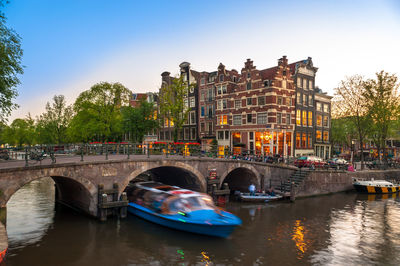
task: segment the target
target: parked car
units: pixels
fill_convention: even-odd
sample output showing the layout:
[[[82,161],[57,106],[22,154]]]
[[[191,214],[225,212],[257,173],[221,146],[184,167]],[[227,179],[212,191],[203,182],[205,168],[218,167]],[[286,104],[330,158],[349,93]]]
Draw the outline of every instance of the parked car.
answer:
[[[336,168],[341,168],[346,169],[347,165],[348,167],[348,163],[345,159],[341,158],[331,158],[333,159],[329,159],[328,162],[329,167]]]
[[[310,167],[321,168],[326,166],[327,165],[325,161],[321,158],[316,156],[303,156],[298,158],[294,161],[294,165],[300,168],[303,167]]]

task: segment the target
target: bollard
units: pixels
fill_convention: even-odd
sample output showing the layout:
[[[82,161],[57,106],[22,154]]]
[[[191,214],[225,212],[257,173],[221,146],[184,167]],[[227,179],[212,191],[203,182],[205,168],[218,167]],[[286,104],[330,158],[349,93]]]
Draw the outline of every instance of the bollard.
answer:
[[[217,186],[218,185],[214,184],[213,183],[211,191],[211,195],[214,201],[215,201],[215,192],[217,188]]]
[[[127,147],[127,151],[128,155],[127,158],[129,161],[130,157],[130,144],[126,144],[128,145]]]
[[[81,146],[81,160],[79,161],[83,162],[84,161],[83,158],[83,143]]]
[[[100,221],[106,221],[107,219],[107,209],[101,208],[100,211]],[[102,194],[101,201],[102,203],[106,203],[108,201],[107,198],[107,194]]]
[[[147,158],[150,158],[150,155],[149,144],[147,144]]]
[[[28,165],[28,150],[26,146],[25,151],[25,167],[29,166]]]
[[[106,156],[105,160],[108,160],[108,144],[105,145],[106,151]]]

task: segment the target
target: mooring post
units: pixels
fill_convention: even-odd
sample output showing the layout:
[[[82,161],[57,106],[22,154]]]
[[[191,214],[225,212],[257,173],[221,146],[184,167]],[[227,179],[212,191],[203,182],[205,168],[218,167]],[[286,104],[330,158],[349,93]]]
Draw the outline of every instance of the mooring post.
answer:
[[[79,161],[83,162],[84,161],[83,158],[83,152],[84,144],[82,144],[81,147],[81,160]]]
[[[126,218],[127,216],[127,206],[124,206],[120,208],[120,214],[119,212],[120,218]],[[121,195],[121,201],[128,201],[127,197],[127,193],[125,192],[124,191]]]
[[[213,184],[211,190],[211,194],[214,201],[215,201],[215,192],[217,188],[217,185],[215,184]]]

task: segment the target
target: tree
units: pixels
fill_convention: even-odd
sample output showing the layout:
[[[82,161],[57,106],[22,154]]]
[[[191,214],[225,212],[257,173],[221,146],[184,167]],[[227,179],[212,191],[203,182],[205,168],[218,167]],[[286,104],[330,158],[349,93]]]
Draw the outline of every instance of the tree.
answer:
[[[58,144],[67,142],[67,130],[72,118],[73,114],[72,106],[67,106],[64,95],[55,95],[53,98],[53,103],[51,104],[48,102],[46,105],[46,112],[41,115],[40,116],[37,121],[37,133],[39,142],[49,144],[54,143]]]
[[[164,86],[160,89],[159,104],[160,119],[162,124],[168,123],[172,126],[174,126],[174,141],[177,142],[178,138],[178,132],[182,129],[183,125],[188,119],[189,109],[187,102],[185,104],[185,99],[187,99],[188,92],[194,85],[187,82],[183,80],[184,75],[179,78],[174,78],[171,84]]]
[[[349,121],[348,117],[344,117],[342,118],[332,119],[331,128],[331,141],[334,146],[345,147],[351,147],[351,140],[357,138],[357,133],[351,121]]]
[[[13,109],[17,108],[17,105],[13,101],[18,94],[16,88],[20,81],[17,74],[23,74],[23,69],[21,62],[23,51],[21,47],[21,39],[15,31],[6,26],[6,19],[4,15],[1,11],[1,8],[4,7],[4,1],[0,0],[0,121],[5,121]]]
[[[360,143],[361,153],[361,164],[362,170],[364,167],[364,161],[363,148],[366,136],[369,130],[370,126],[370,119],[368,116],[368,109],[366,104],[366,100],[364,96],[364,81],[362,77],[358,75],[354,75],[356,76],[347,77],[347,80],[341,81],[339,87],[335,88],[335,97],[333,101],[333,118],[342,118],[346,117],[351,123],[356,130],[358,139]]]
[[[158,123],[156,119],[156,115],[155,114],[156,110],[152,102],[151,104],[144,99],[140,101],[139,106],[135,108],[128,106],[121,109],[122,117],[122,123],[124,132],[129,133],[134,142],[142,142],[145,134],[149,132],[158,127]]]
[[[117,140],[121,138],[122,130],[122,116],[121,118],[120,107],[128,105],[131,94],[129,90],[120,83],[115,83],[101,82],[93,86],[88,90],[81,93],[76,100],[73,107],[76,114],[72,120],[69,134],[74,140],[79,141],[97,140],[104,141]]]
[[[35,128],[34,121],[28,113],[27,118],[23,119],[18,118],[13,121],[10,126],[5,128],[3,132],[2,138],[4,142],[11,145],[20,146],[24,144],[31,145],[35,143]]]
[[[365,89],[363,92],[363,96],[366,100],[366,104],[368,111],[368,115],[371,119],[373,124],[372,131],[370,135],[377,146],[379,157],[381,159],[380,152],[382,149],[386,160],[385,150],[386,146],[386,141],[390,135],[393,123],[398,120],[400,113],[400,98],[398,93],[399,83],[398,85],[396,75],[391,75],[386,72],[382,71],[376,74],[376,80],[372,79],[368,79],[364,84]]]
[[[210,149],[211,153],[213,156],[217,156],[218,150],[218,141],[215,139],[214,138],[211,142],[211,147]]]

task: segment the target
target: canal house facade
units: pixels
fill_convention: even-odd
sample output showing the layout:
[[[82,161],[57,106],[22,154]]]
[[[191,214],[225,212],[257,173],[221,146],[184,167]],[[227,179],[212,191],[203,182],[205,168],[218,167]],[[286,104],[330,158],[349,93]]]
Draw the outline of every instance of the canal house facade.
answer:
[[[322,155],[324,159],[330,151],[329,137],[330,133],[330,97],[320,92],[315,86],[315,78],[318,68],[314,67],[311,57],[288,65],[288,58],[284,55],[273,68],[257,69],[252,60],[247,59],[240,72],[234,69],[228,69],[220,62],[216,71],[209,72],[192,70],[188,61],[180,64],[180,75],[184,75],[184,80],[194,85],[188,93],[185,103],[189,109],[188,119],[178,135],[178,141],[200,143],[202,150],[209,150],[213,140],[217,140],[219,156],[229,153],[240,154],[249,154],[262,156],[278,154],[287,157],[309,154]],[[165,121],[159,130],[159,141],[173,141],[174,124],[169,121]],[[170,85],[173,79],[168,72],[163,72],[162,77],[162,87]],[[321,114],[324,126],[328,120],[328,127],[323,126],[316,129]],[[321,111],[317,109],[321,104],[328,107],[322,107]]]
[[[307,59],[290,64],[291,71],[292,73],[296,91],[296,114],[294,155],[297,156],[314,154],[315,130],[315,78],[318,68],[314,67],[311,57]]]
[[[314,154],[319,157],[326,159],[330,158],[332,153],[330,141],[331,135],[331,102],[332,96],[327,95],[327,94],[322,92],[319,88],[316,88],[315,93],[315,114],[316,120],[314,129],[315,133],[315,137]]]
[[[181,130],[178,131],[178,136],[177,140],[180,142],[198,142],[199,138],[198,131],[199,108],[198,107],[199,101],[198,97],[199,93],[198,81],[199,77],[199,72],[195,71],[190,68],[190,63],[184,62],[179,65],[180,69],[180,76],[183,77],[183,81],[187,82],[192,85],[188,91],[187,95],[184,99],[184,105],[189,109],[188,114],[188,118],[184,124]],[[174,138],[174,126],[173,121],[167,120],[169,119],[164,119],[162,124],[159,129],[158,136],[160,141],[172,142]],[[160,96],[163,92],[163,88],[170,86],[175,78],[170,76],[170,72],[166,72],[161,73],[162,81],[161,87],[159,92]]]
[[[284,56],[278,60],[278,65],[271,68],[260,70],[248,58],[239,74],[236,70],[226,70],[224,65],[220,64],[218,71],[217,94],[216,98],[217,104],[216,114],[217,118],[216,133],[220,151],[228,149],[235,154],[241,154],[268,155],[279,154],[283,156],[293,156],[294,115],[295,111],[295,90],[287,58]]]

